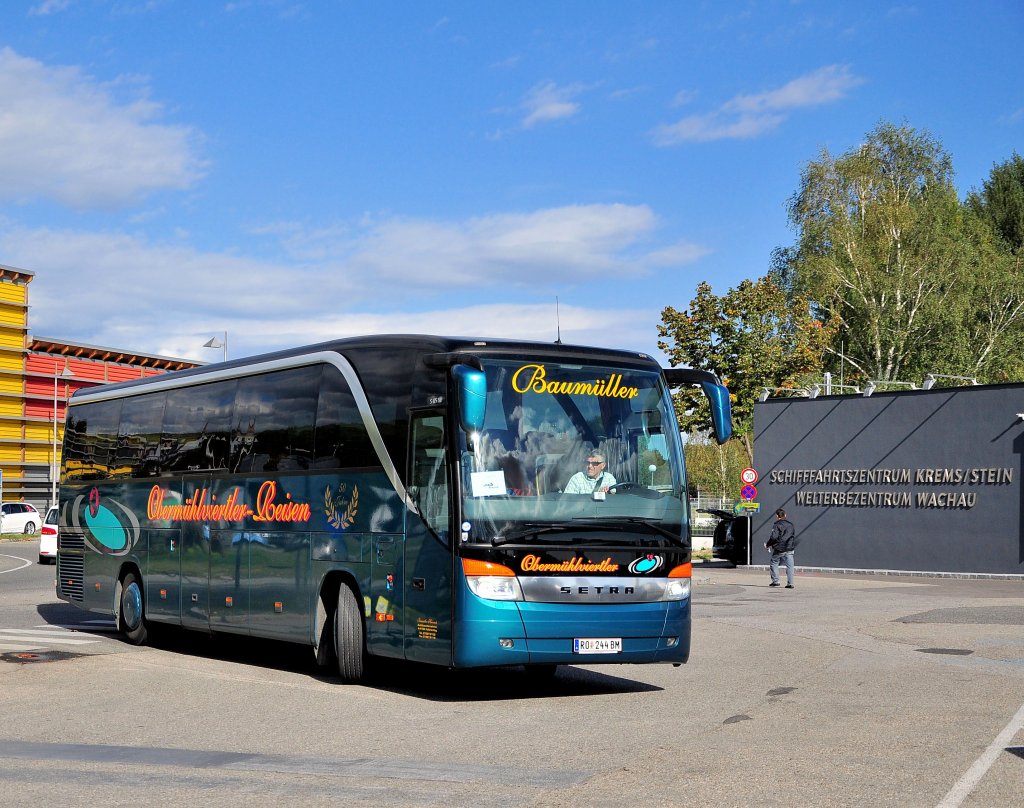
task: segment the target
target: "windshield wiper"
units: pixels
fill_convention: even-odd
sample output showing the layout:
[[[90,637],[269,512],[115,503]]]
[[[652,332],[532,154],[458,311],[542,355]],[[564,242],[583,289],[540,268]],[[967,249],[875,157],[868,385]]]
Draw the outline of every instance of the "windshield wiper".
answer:
[[[573,523],[584,521],[590,522],[610,528],[624,530],[626,525],[638,524],[646,527],[653,532],[666,538],[674,544],[689,550],[689,545],[678,535],[656,523],[640,517],[574,517]]]
[[[562,524],[536,523],[523,523],[523,528],[492,538],[492,547],[510,543],[531,536],[537,536],[548,533],[563,533],[569,531],[582,529],[588,531],[610,531],[623,532],[633,525],[638,524],[644,526],[654,533],[666,538],[678,546],[689,549],[689,545],[673,533],[657,524],[639,517],[574,517],[570,523]],[[579,537],[578,541],[583,542],[594,540],[589,538]]]
[[[547,533],[564,533],[582,529],[588,531],[595,531],[608,530],[621,531],[625,529],[622,525],[588,524],[581,525],[575,519],[571,523],[563,524],[535,523],[522,523],[524,527],[493,538],[491,542],[493,547],[513,542],[531,536],[535,537]],[[571,537],[569,541],[587,542],[593,540],[583,537]]]

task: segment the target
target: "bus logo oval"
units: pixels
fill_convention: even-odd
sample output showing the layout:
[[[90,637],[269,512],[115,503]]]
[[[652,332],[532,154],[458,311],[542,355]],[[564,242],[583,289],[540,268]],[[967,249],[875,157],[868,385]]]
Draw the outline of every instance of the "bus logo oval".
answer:
[[[655,571],[663,566],[664,560],[662,556],[652,554],[648,554],[635,560],[628,565],[628,570],[634,574],[647,574]]]

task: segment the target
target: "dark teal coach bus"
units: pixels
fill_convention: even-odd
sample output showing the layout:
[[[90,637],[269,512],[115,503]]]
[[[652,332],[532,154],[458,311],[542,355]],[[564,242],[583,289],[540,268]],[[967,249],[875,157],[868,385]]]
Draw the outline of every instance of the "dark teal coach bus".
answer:
[[[336,665],[343,681],[361,680],[367,655],[407,659],[456,668],[521,664],[552,672],[559,663],[686,663],[690,645],[690,528],[683,451],[669,388],[698,384],[708,396],[719,442],[732,432],[728,392],[710,372],[663,368],[645,354],[557,344],[393,335],[346,339],[77,392],[69,402],[61,474],[57,591],[60,598],[89,611],[113,616],[129,642],[144,643],[148,628],[163,624],[310,644],[322,665]]]

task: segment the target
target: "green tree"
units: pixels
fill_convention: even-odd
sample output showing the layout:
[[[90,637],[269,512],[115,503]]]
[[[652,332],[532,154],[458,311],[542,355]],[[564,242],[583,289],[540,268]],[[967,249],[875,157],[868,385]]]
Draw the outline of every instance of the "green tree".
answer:
[[[974,362],[974,374],[986,376],[990,381],[1017,381],[1024,378],[1024,360],[1019,349],[1024,336],[1024,286],[1020,282],[1024,261],[1024,159],[1015,153],[1010,159],[994,166],[982,189],[967,196],[966,207],[970,214],[979,256],[975,269],[968,278],[974,309],[968,311],[968,342],[973,348],[967,354]]]
[[[1015,151],[1010,159],[994,166],[989,178],[983,184],[982,191],[969,194],[967,204],[975,214],[988,223],[1005,251],[1016,258],[1016,268],[1019,269],[1024,258],[1024,160]]]
[[[796,246],[776,252],[777,273],[791,293],[804,293],[814,302],[814,310],[837,337],[828,348],[828,368],[835,371],[841,362],[856,378],[881,380],[916,379],[928,372],[996,376],[996,365],[1007,361],[1006,336],[1024,318],[1024,301],[1012,267],[1000,258],[992,224],[960,203],[953,185],[952,160],[929,134],[880,122],[859,147],[837,157],[825,151],[802,170],[800,186],[790,202],[790,220],[798,235]],[[1001,204],[987,207],[1008,233],[1014,233],[1012,182],[1008,193],[1001,179],[986,185],[986,193]],[[1006,172],[1016,177],[1017,163]]]
[[[788,254],[794,264],[789,268],[795,289],[810,294],[825,322],[838,326],[847,361],[864,379],[895,380],[903,374],[922,370],[913,366],[917,347],[940,334],[943,306],[956,285],[949,282],[961,269],[954,231],[960,206],[952,182],[952,160],[929,135],[882,122],[860,147],[836,158],[825,151],[802,170],[800,187],[790,202],[790,220],[798,235],[797,247]],[[829,350],[838,355],[837,344]]]
[[[730,441],[720,446],[705,433],[696,430],[689,433],[685,448],[685,452],[689,487],[709,495],[724,498],[738,498],[738,493],[741,487],[740,473],[751,462],[741,442],[737,441]]]
[[[772,276],[753,281],[746,280],[722,296],[716,296],[706,281],[698,285],[695,297],[685,311],[679,311],[670,306],[662,310],[662,323],[658,326],[659,346],[668,355],[673,366],[684,365],[716,373],[730,390],[735,432],[744,445],[747,464],[753,459],[751,439],[754,403],[762,389],[796,385],[809,373],[821,372],[822,353],[833,337],[831,332],[812,316],[809,302],[798,293],[792,301]],[[682,389],[675,394],[675,405],[681,428],[686,432],[710,429],[710,413],[705,397],[697,389]]]

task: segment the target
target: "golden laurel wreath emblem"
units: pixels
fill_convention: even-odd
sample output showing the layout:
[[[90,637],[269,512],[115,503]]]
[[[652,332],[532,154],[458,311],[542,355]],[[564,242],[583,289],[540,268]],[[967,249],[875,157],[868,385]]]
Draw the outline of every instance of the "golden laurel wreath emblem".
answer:
[[[324,503],[325,513],[328,523],[336,529],[346,529],[353,525],[358,513],[359,498],[358,485],[353,486],[351,497],[344,496],[348,485],[342,482],[338,487],[338,493],[335,497],[329,484],[326,488],[324,494]]]

